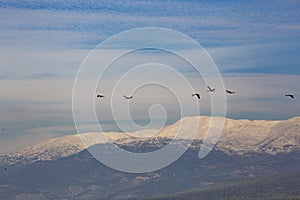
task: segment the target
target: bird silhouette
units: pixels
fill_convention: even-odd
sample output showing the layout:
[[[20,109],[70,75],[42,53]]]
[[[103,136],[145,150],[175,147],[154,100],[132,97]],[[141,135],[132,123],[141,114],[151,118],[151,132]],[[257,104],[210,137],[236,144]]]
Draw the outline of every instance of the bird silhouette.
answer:
[[[286,94],[285,96],[289,97],[293,99],[296,97],[292,94]]]
[[[123,95],[124,98],[129,100],[133,98],[133,96],[129,96]]]
[[[98,94],[97,97],[98,98],[104,98],[106,96]]]
[[[212,89],[210,86],[207,86],[208,89],[207,92],[214,92],[215,90],[215,88]]]
[[[192,97],[195,96],[199,99],[201,99],[201,97],[199,93],[196,93],[192,94]]]
[[[235,92],[233,91],[227,90],[226,88],[226,92],[229,94],[235,94]]]

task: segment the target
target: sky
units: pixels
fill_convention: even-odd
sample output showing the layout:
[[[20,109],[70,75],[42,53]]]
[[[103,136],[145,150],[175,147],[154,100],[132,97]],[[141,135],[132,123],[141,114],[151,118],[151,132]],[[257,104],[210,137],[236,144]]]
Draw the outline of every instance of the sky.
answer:
[[[111,36],[130,29],[144,27],[161,27],[181,32],[192,38],[205,48],[218,67],[226,88],[236,91],[236,95],[227,97],[227,117],[238,119],[263,119],[267,120],[286,119],[300,115],[300,105],[298,95],[300,98],[300,69],[299,65],[300,51],[300,2],[275,0],[263,1],[220,1],[186,1],[172,0],[160,1],[156,0],[126,1],[97,1],[93,0],[65,1],[46,0],[42,1],[0,1],[0,143],[0,154],[53,137],[75,133],[72,111],[72,90],[77,71],[88,53],[99,44]],[[135,101],[136,105],[132,111],[133,121],[142,126],[149,123],[148,109],[154,104],[162,104],[169,115],[166,120],[167,125],[181,118],[175,96],[163,88],[155,86],[141,88],[138,94],[145,97]],[[145,54],[138,53],[127,56],[127,61],[141,59],[150,56],[154,61],[162,60],[167,62],[190,80],[192,85],[203,95],[201,110],[203,115],[209,114],[210,97],[207,93],[205,83],[194,75],[190,67],[175,61],[164,52]],[[95,106],[104,130],[120,130],[114,125],[107,98],[103,103],[96,102]],[[105,85],[114,85],[111,81],[116,79],[129,69],[126,65],[116,64],[103,79]],[[111,87],[98,86],[102,93],[109,93]],[[292,93],[296,96],[294,100],[284,97],[285,93]],[[138,78],[142,80],[150,74],[139,74]],[[174,80],[174,86],[180,88],[178,81]],[[160,118],[152,119],[160,124]],[[159,111],[156,116],[162,116]],[[120,100],[117,104],[125,103]],[[130,94],[130,90],[124,92]]]

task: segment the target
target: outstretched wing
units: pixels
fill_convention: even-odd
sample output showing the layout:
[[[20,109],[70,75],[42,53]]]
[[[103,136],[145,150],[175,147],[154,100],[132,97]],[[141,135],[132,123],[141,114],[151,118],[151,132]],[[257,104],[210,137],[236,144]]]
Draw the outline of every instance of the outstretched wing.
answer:
[[[235,92],[228,90],[225,91],[230,94],[234,94]]]
[[[191,95],[193,96],[197,96],[198,99],[202,98],[201,97],[199,93],[195,93]]]
[[[286,94],[285,96],[289,97],[293,99],[294,99],[294,95],[292,94]]]
[[[134,96],[129,96],[129,97],[125,95],[122,96],[126,99],[132,99],[133,97]]]

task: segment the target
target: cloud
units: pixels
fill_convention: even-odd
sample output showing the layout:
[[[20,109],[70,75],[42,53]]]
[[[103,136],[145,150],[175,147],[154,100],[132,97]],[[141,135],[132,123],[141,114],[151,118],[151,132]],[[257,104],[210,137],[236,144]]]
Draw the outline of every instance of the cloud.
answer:
[[[45,78],[74,78],[79,67],[81,63],[89,51],[87,50],[38,50],[19,48],[10,47],[4,48],[3,46],[0,50],[0,74],[2,74],[2,79],[12,79],[17,80],[22,79]]]
[[[273,74],[300,74],[297,58],[298,56],[298,43],[293,43],[289,44],[285,43],[274,43],[270,44],[259,44],[242,46],[230,47],[213,48],[209,48],[208,51],[216,63],[222,73],[260,73],[264,74],[268,73]]]
[[[292,1],[278,2],[275,4],[270,4],[266,2],[258,2],[259,7],[255,3],[237,2],[233,3],[217,2],[157,1],[143,1],[133,2],[116,1],[112,2],[90,1],[78,1],[74,4],[64,1],[42,1],[20,2],[11,1],[7,2],[2,2],[1,14],[5,20],[2,20],[0,24],[2,34],[7,40],[2,42],[16,42],[21,43],[27,40],[31,41],[31,45],[36,44],[51,45],[63,47],[90,48],[94,46],[100,41],[112,35],[122,31],[143,26],[158,26],[170,28],[183,32],[196,39],[197,41],[209,46],[216,46],[247,45],[255,43],[261,43],[273,41],[286,41],[290,40],[291,36],[296,39],[299,32],[293,28],[286,27],[297,27],[299,17],[298,12],[299,5]],[[286,34],[290,36],[289,38],[285,38]],[[32,41],[38,41],[33,44]]]

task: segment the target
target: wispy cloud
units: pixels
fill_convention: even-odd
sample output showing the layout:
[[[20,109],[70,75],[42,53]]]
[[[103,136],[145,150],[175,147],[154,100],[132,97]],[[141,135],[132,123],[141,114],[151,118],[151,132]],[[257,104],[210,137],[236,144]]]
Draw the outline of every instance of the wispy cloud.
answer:
[[[81,48],[85,45],[93,46],[110,35],[132,28],[144,26],[160,26],[174,29],[186,33],[198,41],[207,45],[217,46],[218,45],[226,46],[269,42],[273,40],[280,41],[287,41],[292,35],[295,39],[298,34],[297,30],[287,27],[296,27],[299,21],[299,3],[292,1],[278,1],[272,3],[264,2],[226,2],[212,2],[204,1],[200,2],[194,1],[150,1],[116,1],[112,2],[92,1],[78,1],[74,4],[66,1],[3,1],[1,4],[1,15],[8,20],[1,21],[1,29],[8,30],[11,34],[6,34],[6,38],[13,38],[23,33],[25,37],[27,31],[32,32],[34,37],[41,42],[45,39],[52,42],[57,41],[56,45],[63,43],[69,46],[78,44],[77,48]],[[289,38],[284,37],[288,34]]]

